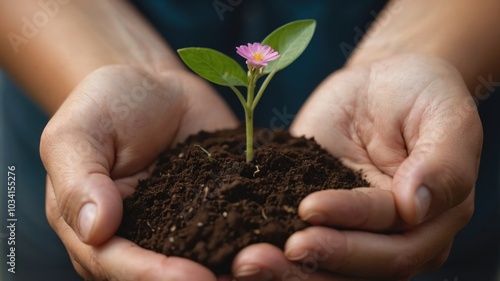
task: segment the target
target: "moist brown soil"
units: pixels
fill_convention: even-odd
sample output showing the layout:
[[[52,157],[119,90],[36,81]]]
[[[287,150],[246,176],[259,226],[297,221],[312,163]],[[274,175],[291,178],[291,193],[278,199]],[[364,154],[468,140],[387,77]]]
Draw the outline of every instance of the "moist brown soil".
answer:
[[[170,256],[180,256],[199,262],[218,274],[230,273],[232,259],[244,246],[262,242],[271,243],[282,249],[287,238],[293,233],[308,226],[298,217],[297,210],[300,200],[313,192],[326,189],[346,189],[370,185],[361,177],[361,171],[355,172],[347,168],[324,150],[313,139],[293,138],[285,131],[256,130],[254,160],[250,163],[245,163],[245,132],[243,128],[212,133],[202,132],[189,138],[182,144],[160,155],[156,168],[149,178],[140,181],[135,192],[124,200],[124,216],[118,235],[133,241],[142,247]],[[211,154],[212,161],[200,147],[201,146]]]

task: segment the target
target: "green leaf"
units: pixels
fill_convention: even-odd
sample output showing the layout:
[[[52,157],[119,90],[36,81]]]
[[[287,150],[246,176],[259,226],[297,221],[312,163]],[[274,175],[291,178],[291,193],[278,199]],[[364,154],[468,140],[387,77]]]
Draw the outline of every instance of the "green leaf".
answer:
[[[181,58],[188,67],[200,76],[213,83],[225,86],[248,86],[248,81],[247,74],[243,69],[236,61],[224,54],[212,49],[206,48],[196,48],[187,48],[179,49],[178,52]]]
[[[269,73],[273,71],[278,71],[289,65],[299,57],[308,45],[314,33],[316,25],[316,20],[300,20],[289,23],[278,28],[265,38],[261,43],[263,45],[269,45],[281,55],[277,60],[271,62],[264,68],[264,73]]]

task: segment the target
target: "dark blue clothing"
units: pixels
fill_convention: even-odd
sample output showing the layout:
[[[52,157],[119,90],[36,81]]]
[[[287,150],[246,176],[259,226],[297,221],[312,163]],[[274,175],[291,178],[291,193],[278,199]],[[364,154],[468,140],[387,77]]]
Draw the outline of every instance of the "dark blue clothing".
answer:
[[[256,110],[256,125],[264,127],[289,126],[291,121],[288,117],[296,113],[309,94],[328,74],[341,67],[366,28],[383,6],[386,1],[334,1],[262,0],[242,1],[134,0],[134,4],[148,18],[174,49],[193,46],[210,47],[229,54],[242,63],[243,59],[237,57],[234,47],[249,42],[260,41],[271,31],[281,25],[294,20],[309,18],[317,20],[317,30],[309,47],[299,59],[274,78]],[[16,275],[6,274],[2,260],[2,280],[82,280],[75,275],[64,247],[48,225],[44,208],[45,174],[38,153],[39,138],[48,118],[33,104],[22,93],[7,77],[0,85],[0,102],[0,125],[2,148],[2,170],[9,165],[17,165],[17,222]],[[443,269],[413,279],[418,281],[469,280],[492,280],[497,269],[500,232],[500,131],[493,126],[499,120],[500,97],[492,95],[481,104],[480,110],[485,132],[485,136],[481,167],[476,192],[476,210],[473,218],[463,231],[458,234],[449,260]],[[6,170],[1,173],[2,198],[0,203],[2,219],[0,234],[5,232],[6,189],[4,187]],[[233,93],[221,87],[220,92],[241,118],[243,113],[240,105]],[[2,238],[2,259],[6,251],[6,242]]]
[[[1,75],[0,90],[0,136],[2,142],[1,163],[2,171],[0,175],[1,185],[1,226],[0,233],[6,233],[6,215],[7,207],[3,204],[7,202],[7,191],[6,187],[7,179],[7,165],[15,165],[16,183],[16,235],[15,239],[16,255],[16,274],[7,273],[5,258],[9,247],[5,239],[0,240],[1,246],[1,280],[23,280],[81,280],[73,269],[66,251],[59,238],[50,227],[45,215],[45,171],[42,165],[39,154],[39,142],[40,136],[48,120],[47,116],[35,105],[29,100],[17,86],[4,75]]]

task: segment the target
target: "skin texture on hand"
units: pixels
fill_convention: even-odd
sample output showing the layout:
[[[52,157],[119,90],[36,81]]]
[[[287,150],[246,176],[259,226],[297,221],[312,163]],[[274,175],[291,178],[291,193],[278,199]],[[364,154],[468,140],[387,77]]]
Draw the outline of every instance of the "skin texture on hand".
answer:
[[[314,225],[291,236],[286,244],[284,253],[269,245],[255,245],[244,250],[236,257],[233,267],[235,274],[250,265],[261,270],[256,274],[273,276],[274,280],[297,278],[301,280],[307,276],[308,280],[379,280],[406,280],[419,272],[436,269],[446,260],[454,236],[469,220],[473,211],[473,188],[477,175],[482,139],[482,128],[474,103],[458,71],[444,60],[422,55],[402,55],[373,63],[349,67],[332,74],[314,92],[297,116],[292,128],[293,135],[313,137],[324,147],[348,166],[356,170],[360,169],[374,188],[361,188],[350,191],[342,190],[321,191],[308,196],[300,204],[299,215]],[[259,278],[241,278],[241,280],[259,280]]]
[[[40,152],[48,174],[46,207],[48,220],[67,248],[76,269],[85,279],[100,280],[215,280],[215,276],[207,269],[196,263],[178,258],[169,258],[141,248],[129,241],[113,236],[119,226],[122,215],[122,201],[125,196],[133,192],[138,180],[148,176],[159,153],[188,136],[201,130],[212,130],[235,127],[238,122],[222,101],[204,81],[184,71],[169,71],[161,73],[151,73],[135,67],[117,65],[100,68],[84,79],[70,95],[50,121],[42,135]]]

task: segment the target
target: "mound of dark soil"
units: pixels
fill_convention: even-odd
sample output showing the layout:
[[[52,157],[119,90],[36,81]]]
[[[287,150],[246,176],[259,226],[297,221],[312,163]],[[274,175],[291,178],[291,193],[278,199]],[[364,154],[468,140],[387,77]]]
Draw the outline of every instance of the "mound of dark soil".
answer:
[[[270,243],[282,248],[287,238],[293,233],[308,226],[298,217],[297,208],[302,198],[313,192],[326,189],[351,188],[370,185],[361,177],[361,172],[353,172],[324,150],[313,140],[302,138],[293,138],[285,131],[256,130],[255,134],[258,141],[255,145],[254,160],[250,163],[245,163],[245,133],[243,128],[212,133],[203,132],[187,139],[185,143],[160,155],[156,169],[149,178],[139,182],[136,192],[124,200],[124,216],[118,235],[133,241],[142,247],[171,256],[179,256],[191,259],[205,265],[217,274],[230,273],[232,259],[246,245],[263,242]],[[210,158],[201,148],[206,149],[210,154]]]

